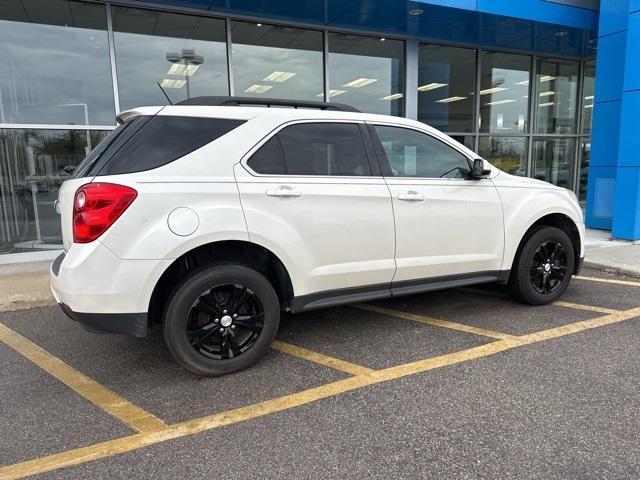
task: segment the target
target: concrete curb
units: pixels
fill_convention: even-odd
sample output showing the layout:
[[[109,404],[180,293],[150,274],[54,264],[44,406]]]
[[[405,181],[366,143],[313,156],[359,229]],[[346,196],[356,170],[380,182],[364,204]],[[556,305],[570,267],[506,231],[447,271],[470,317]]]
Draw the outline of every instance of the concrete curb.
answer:
[[[635,269],[631,267],[628,268],[617,265],[597,262],[585,260],[583,266],[586,268],[590,268],[600,270],[619,275],[631,276],[636,278],[640,278],[640,269]]]

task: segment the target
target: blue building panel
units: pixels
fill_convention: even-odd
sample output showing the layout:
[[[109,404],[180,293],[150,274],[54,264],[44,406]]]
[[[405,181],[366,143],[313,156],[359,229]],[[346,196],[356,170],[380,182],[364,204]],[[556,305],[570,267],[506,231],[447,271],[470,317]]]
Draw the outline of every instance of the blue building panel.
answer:
[[[597,74],[597,78],[595,86],[595,98],[597,103],[608,102],[614,100],[621,100],[624,81],[624,69],[625,55],[627,40],[627,32],[624,30],[600,38],[598,42],[598,53],[596,70]]]
[[[625,30],[627,27],[627,19],[629,11],[629,0],[602,0],[600,5],[599,36],[601,37]]]
[[[630,240],[635,240],[640,239],[640,166],[636,167],[618,167],[614,202],[615,204],[614,217],[612,227],[612,233],[615,238]]]

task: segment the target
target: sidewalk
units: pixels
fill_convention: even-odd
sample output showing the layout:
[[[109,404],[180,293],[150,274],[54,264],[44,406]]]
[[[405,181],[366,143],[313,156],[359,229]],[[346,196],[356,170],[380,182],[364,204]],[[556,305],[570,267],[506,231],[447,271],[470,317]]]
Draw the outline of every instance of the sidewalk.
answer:
[[[39,261],[26,263],[0,264],[0,311],[4,311],[35,307],[50,304],[54,301],[49,288],[49,261]],[[640,277],[640,244],[615,240],[610,240],[610,232],[588,229],[585,244],[585,267],[611,271],[615,273]]]

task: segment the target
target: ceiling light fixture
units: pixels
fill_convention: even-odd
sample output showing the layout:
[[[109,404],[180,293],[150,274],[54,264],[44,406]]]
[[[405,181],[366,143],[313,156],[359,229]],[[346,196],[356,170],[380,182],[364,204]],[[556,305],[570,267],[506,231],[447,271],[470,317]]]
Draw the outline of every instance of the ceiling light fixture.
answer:
[[[418,87],[417,90],[421,92],[424,92],[432,90],[443,87],[449,85],[446,83],[440,83],[434,82],[432,83],[426,84]]]
[[[554,105],[554,102],[545,102],[547,103],[543,103],[539,104],[539,107],[546,107]]]
[[[492,102],[485,103],[485,106],[500,105],[505,104],[512,103],[516,102],[516,100],[510,99],[503,99],[505,100],[501,100]]]
[[[354,80],[343,85],[343,87],[360,88],[362,87],[378,81],[378,79],[366,78],[359,78]]]
[[[539,77],[539,81],[540,83],[550,81],[555,80],[556,77],[548,75],[544,75],[544,76]]]
[[[328,91],[328,97],[331,98],[337,96],[341,94],[346,93],[346,90],[340,90],[332,89]],[[316,95],[316,97],[323,97],[324,95],[324,93],[319,93],[321,94]]]
[[[538,95],[541,97],[545,97],[555,95],[555,92],[553,91],[545,91],[547,92],[542,92]]]
[[[254,84],[244,90],[244,92],[249,93],[255,93],[259,94],[263,93],[272,88],[272,86],[266,85]]]
[[[513,85],[517,85],[528,86],[529,84],[529,80],[525,80],[523,81],[517,82]]]
[[[493,88],[483,89],[485,90],[480,90],[480,95],[482,95],[494,93],[507,90],[507,88],[503,87],[491,87]]]
[[[281,83],[291,78],[298,74],[295,72],[274,71],[266,77],[261,80],[266,81],[272,82]]]
[[[383,97],[381,97],[380,100],[390,100],[388,101],[399,99],[403,97],[403,94],[401,93],[395,93],[397,94],[393,94]]]
[[[442,99],[436,101],[436,103],[449,103],[466,99],[468,97],[458,96],[453,96],[451,97],[450,97]]]
[[[421,15],[424,11],[422,9],[418,8],[417,8],[409,11],[409,14],[415,16]]]

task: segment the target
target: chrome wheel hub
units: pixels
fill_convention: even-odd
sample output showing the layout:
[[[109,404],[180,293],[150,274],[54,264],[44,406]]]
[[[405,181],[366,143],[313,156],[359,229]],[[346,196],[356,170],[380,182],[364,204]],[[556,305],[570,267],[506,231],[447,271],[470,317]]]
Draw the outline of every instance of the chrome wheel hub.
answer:
[[[223,327],[229,327],[232,323],[232,317],[228,315],[225,315],[221,318],[220,323]]]

